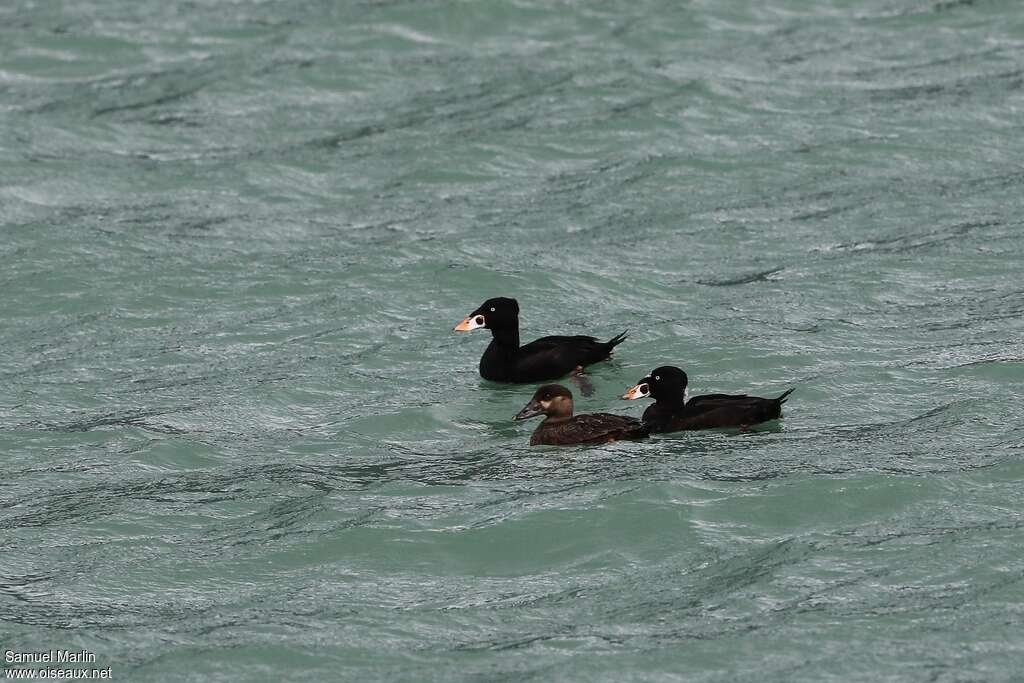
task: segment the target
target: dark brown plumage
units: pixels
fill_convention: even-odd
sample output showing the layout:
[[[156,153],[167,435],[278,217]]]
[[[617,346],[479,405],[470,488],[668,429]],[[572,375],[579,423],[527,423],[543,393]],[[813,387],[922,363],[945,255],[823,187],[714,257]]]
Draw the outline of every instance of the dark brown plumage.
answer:
[[[520,420],[543,414],[547,416],[531,436],[530,445],[564,445],[604,443],[619,440],[641,439],[648,437],[648,429],[636,418],[604,413],[573,415],[573,401],[571,392],[564,386],[551,384],[539,387],[531,400],[513,419]]]

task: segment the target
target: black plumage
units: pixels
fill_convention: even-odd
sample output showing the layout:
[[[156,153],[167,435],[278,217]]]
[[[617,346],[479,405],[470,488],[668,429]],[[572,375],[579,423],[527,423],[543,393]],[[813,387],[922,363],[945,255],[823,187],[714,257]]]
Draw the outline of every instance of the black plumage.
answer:
[[[626,338],[625,332],[605,342],[590,336],[547,336],[521,346],[519,340],[519,307],[516,299],[497,297],[486,301],[456,326],[455,331],[469,331],[482,328],[491,330],[492,338],[478,365],[481,377],[492,381],[515,383],[533,383],[563,377],[574,371],[609,358],[612,350]]]
[[[681,369],[671,366],[664,366],[654,369],[649,376],[643,378],[622,397],[628,399],[635,399],[649,396],[655,399],[655,403],[644,410],[643,421],[652,433],[732,427],[744,427],[779,418],[781,414],[781,408],[794,389],[788,390],[776,398],[764,398],[746,395],[713,394],[696,396],[686,401],[687,375]]]

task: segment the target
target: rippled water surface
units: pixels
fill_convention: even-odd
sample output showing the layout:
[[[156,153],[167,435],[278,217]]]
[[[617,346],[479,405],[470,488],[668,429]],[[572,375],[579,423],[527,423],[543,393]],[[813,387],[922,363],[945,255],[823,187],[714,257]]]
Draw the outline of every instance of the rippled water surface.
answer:
[[[10,650],[86,649],[119,680],[696,681],[1020,681],[1024,654],[1024,407],[1024,240],[1024,13],[1016,0],[517,2],[14,1],[0,4],[0,647]],[[510,420],[535,387],[491,385],[476,374],[487,333],[455,335],[450,328],[487,296],[518,297],[524,335],[632,333],[611,362],[592,367],[593,397],[578,396],[577,409],[638,415],[644,406],[616,398],[657,364],[684,366],[694,391],[775,394],[795,386],[783,420],[749,433],[703,431],[590,448],[528,448],[531,425]]]

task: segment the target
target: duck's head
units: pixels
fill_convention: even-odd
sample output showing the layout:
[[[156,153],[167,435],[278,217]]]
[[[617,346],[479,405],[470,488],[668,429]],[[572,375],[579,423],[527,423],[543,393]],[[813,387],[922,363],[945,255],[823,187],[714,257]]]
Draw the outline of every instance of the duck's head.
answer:
[[[496,297],[487,300],[457,325],[453,330],[463,332],[482,328],[491,329],[518,328],[518,319],[519,309],[517,301],[512,298]]]
[[[573,412],[573,400],[571,392],[566,387],[556,384],[550,384],[539,387],[532,398],[521,411],[514,416],[513,420],[523,420],[543,414],[549,417],[571,417]]]
[[[684,371],[674,366],[662,366],[653,370],[648,376],[643,378],[620,398],[627,400],[633,400],[650,396],[656,400],[685,400],[688,377]]]

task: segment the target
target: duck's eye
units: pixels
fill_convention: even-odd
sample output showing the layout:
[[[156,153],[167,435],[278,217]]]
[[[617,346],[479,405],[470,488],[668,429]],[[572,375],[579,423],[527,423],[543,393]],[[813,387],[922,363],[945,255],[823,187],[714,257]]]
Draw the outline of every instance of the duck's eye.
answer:
[[[491,312],[495,312],[496,310],[496,308],[495,307],[491,307],[490,310]]]
[[[655,380],[657,381],[660,380],[660,376],[655,376],[654,379]]]

